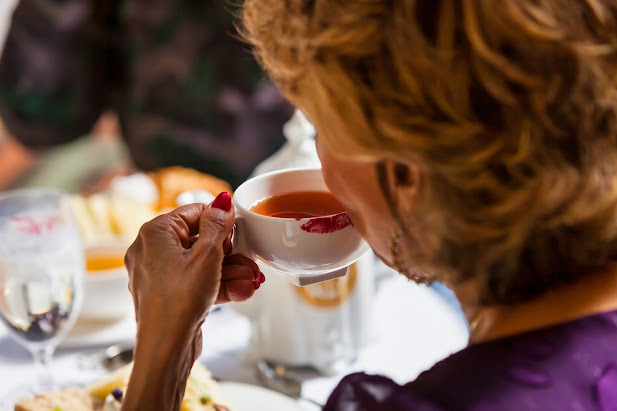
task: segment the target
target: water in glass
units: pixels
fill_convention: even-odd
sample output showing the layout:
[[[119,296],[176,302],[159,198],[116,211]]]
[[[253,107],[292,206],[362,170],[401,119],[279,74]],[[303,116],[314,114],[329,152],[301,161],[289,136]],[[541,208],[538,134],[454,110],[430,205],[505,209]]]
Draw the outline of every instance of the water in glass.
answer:
[[[53,389],[54,385],[49,366],[55,348],[71,329],[76,319],[81,304],[83,281],[85,266],[83,249],[76,224],[72,216],[67,196],[60,191],[49,189],[28,189],[7,192],[0,194],[0,278],[0,320],[9,329],[11,337],[31,352],[40,371],[39,390]]]

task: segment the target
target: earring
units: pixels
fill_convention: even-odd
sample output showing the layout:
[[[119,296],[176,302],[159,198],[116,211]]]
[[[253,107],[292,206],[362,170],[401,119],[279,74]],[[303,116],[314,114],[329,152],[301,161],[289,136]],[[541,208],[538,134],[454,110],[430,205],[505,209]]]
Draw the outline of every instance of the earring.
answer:
[[[402,233],[401,227],[397,226],[391,230],[390,237],[389,249],[393,266],[397,271],[405,276],[409,279],[418,284],[429,284],[433,281],[431,279],[423,277],[409,271],[403,264],[400,257],[399,250],[399,244]]]

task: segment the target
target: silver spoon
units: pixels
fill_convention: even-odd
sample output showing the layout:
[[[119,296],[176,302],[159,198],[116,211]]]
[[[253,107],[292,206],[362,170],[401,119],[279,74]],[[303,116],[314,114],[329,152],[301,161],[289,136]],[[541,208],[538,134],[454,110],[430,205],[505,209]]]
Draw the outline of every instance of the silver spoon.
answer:
[[[133,360],[133,351],[134,347],[132,345],[116,344],[118,345],[113,345],[102,351],[100,360],[102,365],[109,371],[113,371],[129,363]]]
[[[268,388],[272,389],[290,397],[297,398],[301,396],[302,387],[299,381],[287,368],[282,365],[272,363],[266,360],[259,360],[256,365],[256,371],[257,377],[262,384]]]
[[[302,396],[302,388],[301,383],[295,373],[283,365],[274,363],[263,359],[257,362],[256,367],[256,375],[261,384],[265,387],[279,392],[292,398],[304,400],[319,406],[323,408],[323,404],[309,398]]]

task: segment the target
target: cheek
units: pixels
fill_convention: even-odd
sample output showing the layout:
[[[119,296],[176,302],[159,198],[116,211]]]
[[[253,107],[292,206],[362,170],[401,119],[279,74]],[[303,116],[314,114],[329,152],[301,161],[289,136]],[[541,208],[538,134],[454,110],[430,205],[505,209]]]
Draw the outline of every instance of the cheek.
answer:
[[[353,216],[356,212],[355,200],[352,195],[353,191],[344,173],[342,173],[342,167],[334,167],[322,166],[322,173],[324,181],[330,191],[343,206],[353,220]]]
[[[333,195],[339,199],[340,195],[340,188],[337,182],[336,174],[326,167],[322,167],[322,173],[324,181],[327,187]]]
[[[322,164],[322,173],[324,181],[330,191],[344,207],[348,214],[354,225],[364,237],[365,234],[363,217],[359,211],[356,203],[357,201],[350,192],[351,187],[345,177],[341,172],[342,167],[330,167],[326,164]]]
[[[380,200],[381,196],[377,182],[377,177],[372,166],[365,164],[360,165],[334,159],[318,142],[317,147],[322,166],[322,172],[324,180],[329,189],[345,208],[355,227],[378,254],[389,255],[387,232],[392,225],[390,221],[390,214],[385,204]]]
[[[339,173],[341,167],[337,167],[335,163],[331,162],[328,156],[322,153],[321,152],[319,156],[321,161],[322,175],[325,183],[328,188],[332,194],[339,200],[343,193],[344,187],[341,186]]]
[[[341,179],[340,173],[344,172],[345,166],[345,162],[335,158],[321,142],[319,138],[316,141],[316,151],[321,163],[322,173],[325,182],[330,191],[337,197],[341,196],[345,187],[340,185]]]

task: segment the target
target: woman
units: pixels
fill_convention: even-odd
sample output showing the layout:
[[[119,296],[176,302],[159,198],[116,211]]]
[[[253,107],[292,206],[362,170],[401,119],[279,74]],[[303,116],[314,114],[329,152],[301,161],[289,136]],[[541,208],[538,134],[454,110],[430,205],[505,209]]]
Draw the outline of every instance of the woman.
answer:
[[[361,1],[325,0],[246,0],[243,13],[245,36],[253,43],[257,56],[291,102],[305,112],[318,130],[318,148],[327,185],[348,211],[356,227],[385,262],[416,282],[444,281],[457,294],[471,327],[469,347],[443,361],[403,387],[384,377],[356,374],[341,380],[324,409],[584,410],[617,408],[617,103],[617,3],[611,0],[383,0]],[[199,346],[199,325],[214,299],[249,298],[255,277],[244,260],[233,266],[235,283],[226,283],[222,244],[232,226],[233,214],[215,209],[216,205],[185,208],[146,226],[128,255],[141,334],[153,333],[153,340],[138,338],[136,365],[128,392],[125,410],[144,399],[144,381],[156,383],[161,399],[178,402],[186,374]],[[162,308],[156,299],[161,292],[166,297],[200,305],[182,310],[192,318],[165,335],[157,327]],[[192,253],[213,263],[198,288],[187,281],[170,292],[163,284],[173,281],[168,265],[192,274],[192,261],[168,261]],[[157,245],[163,231],[180,233],[185,245],[196,232],[199,217],[203,223],[193,250]],[[152,259],[154,253],[169,253],[168,259]],[[154,355],[160,361],[145,369]],[[231,284],[239,288],[225,298]],[[162,324],[173,323],[163,314]]]

